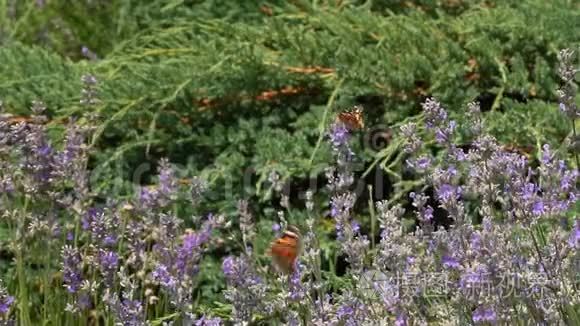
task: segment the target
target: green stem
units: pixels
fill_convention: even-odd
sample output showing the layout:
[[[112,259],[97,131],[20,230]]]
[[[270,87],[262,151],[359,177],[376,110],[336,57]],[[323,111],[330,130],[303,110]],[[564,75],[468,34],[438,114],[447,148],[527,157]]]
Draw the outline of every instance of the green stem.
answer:
[[[21,249],[19,248],[17,258],[17,267],[19,290],[19,313],[21,325],[30,325],[29,315],[28,308],[28,297],[26,281],[24,267],[23,258]]]
[[[49,294],[50,286],[49,284],[50,280],[49,276],[50,272],[51,252],[52,252],[50,247],[45,257],[44,267],[45,269],[44,274],[43,295],[44,293],[43,300],[43,323],[47,323],[48,319],[48,305],[50,301],[49,298]]]
[[[26,26],[27,23],[30,22],[32,16],[36,7],[36,2],[34,1],[29,1],[27,4],[26,10],[23,15],[22,15],[15,20],[15,22],[12,27],[9,35],[9,39],[13,39],[17,38],[19,30],[22,26]]]
[[[22,246],[25,244],[19,243],[24,235],[25,230],[24,226],[26,213],[28,208],[29,198],[25,195],[24,206],[23,204],[22,215],[18,220],[17,245],[17,269],[19,293],[19,313],[20,325],[31,325],[29,310],[27,281],[25,273],[23,250]]]
[[[326,123],[327,117],[331,107],[334,103],[340,89],[345,79],[343,77],[337,84],[328,101],[322,118],[319,125],[319,136],[316,144],[309,161],[309,168],[311,168],[315,157],[321,145],[324,138],[326,127]]]
[[[7,0],[0,0],[0,34],[2,34],[7,33],[9,21],[8,12],[8,5]]]
[[[572,122],[573,136],[574,134],[574,140],[575,142],[577,138],[577,134],[575,124],[575,119],[573,119]],[[576,150],[574,150],[574,154],[576,163],[576,167],[577,169],[580,168],[579,160],[578,155]]]
[[[369,204],[368,202],[371,220],[371,231],[370,235],[371,239],[371,249],[375,249],[375,239],[376,215],[374,210],[373,195],[373,189],[372,185],[368,185],[369,199]]]

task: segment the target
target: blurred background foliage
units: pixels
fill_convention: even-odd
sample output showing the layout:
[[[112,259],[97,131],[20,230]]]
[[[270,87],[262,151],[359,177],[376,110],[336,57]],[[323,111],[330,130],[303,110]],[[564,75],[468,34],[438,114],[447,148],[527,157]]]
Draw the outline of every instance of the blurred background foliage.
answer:
[[[557,71],[557,52],[565,46],[576,50],[580,44],[580,2],[569,0],[516,0],[327,1],[121,0],[0,0],[0,96],[5,112],[27,117],[32,100],[42,100],[47,104],[51,127],[58,136],[67,118],[83,116],[79,103],[82,74],[93,74],[99,81],[98,125],[95,140],[93,188],[98,192],[131,195],[133,183],[149,183],[161,156],[179,165],[184,178],[199,174],[209,181],[211,190],[200,210],[223,212],[235,217],[236,199],[248,198],[260,230],[258,250],[263,249],[272,237],[271,227],[280,207],[267,180],[272,170],[279,173],[297,210],[289,220],[301,224],[304,189],[317,185],[318,213],[325,217],[324,174],[322,167],[330,158],[329,150],[321,140],[333,114],[357,104],[364,106],[367,129],[356,146],[361,158],[360,176],[364,187],[382,182],[385,190],[374,197],[389,198],[395,193],[402,197],[416,185],[404,182],[402,159],[393,130],[401,122],[420,113],[420,103],[429,96],[435,96],[461,121],[466,103],[479,100],[489,128],[503,143],[536,149],[545,141],[558,145],[569,134],[571,127],[559,114],[555,90],[560,86]],[[333,269],[332,222],[321,224],[321,236],[327,267]],[[201,291],[217,291],[216,274],[207,273]],[[206,265],[211,271],[219,268],[219,252]],[[368,197],[359,199],[359,213],[365,215]],[[365,231],[370,226],[361,218]],[[137,169],[141,177],[134,181]],[[183,216],[191,213],[184,207]]]

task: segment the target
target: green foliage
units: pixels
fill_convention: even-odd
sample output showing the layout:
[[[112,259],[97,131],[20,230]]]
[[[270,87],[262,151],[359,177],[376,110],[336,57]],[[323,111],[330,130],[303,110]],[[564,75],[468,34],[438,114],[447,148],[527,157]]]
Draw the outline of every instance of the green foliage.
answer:
[[[93,73],[100,83],[98,113],[103,123],[98,126],[94,144],[99,150],[91,163],[97,172],[93,186],[103,192],[120,185],[129,195],[135,171],[144,161],[154,163],[163,155],[182,165],[188,174],[200,174],[210,181],[213,193],[206,209],[233,212],[231,197],[252,197],[260,202],[255,209],[258,219],[275,220],[274,213],[266,209],[271,199],[266,180],[273,169],[279,172],[284,180],[303,180],[324,174],[319,166],[328,160],[328,148],[319,144],[324,128],[335,112],[354,104],[363,104],[368,125],[395,125],[419,111],[419,104],[426,96],[435,96],[461,119],[465,103],[480,99],[488,125],[501,141],[537,146],[547,141],[563,139],[571,129],[558,114],[555,93],[558,84],[556,54],[563,47],[579,47],[580,15],[578,4],[568,0],[490,1],[292,1],[246,2],[218,1],[136,1],[80,1],[52,0],[39,7],[34,0],[18,1],[0,0],[0,98],[9,112],[27,116],[31,101],[40,99],[47,103],[52,126],[57,132],[63,119],[80,115],[79,94],[81,74]],[[400,180],[399,165],[389,166],[397,139],[388,150],[366,150],[364,166],[379,163],[399,182],[397,190],[415,187]],[[328,264],[334,264],[331,226],[323,226],[321,231],[323,253]],[[207,274],[199,291],[216,292],[218,280],[211,276],[219,266],[217,261],[206,262]],[[86,61],[79,51],[86,45],[99,59]],[[244,189],[243,171],[248,171],[253,189]],[[270,230],[263,226],[261,236],[267,238]],[[155,169],[149,168],[142,183]]]

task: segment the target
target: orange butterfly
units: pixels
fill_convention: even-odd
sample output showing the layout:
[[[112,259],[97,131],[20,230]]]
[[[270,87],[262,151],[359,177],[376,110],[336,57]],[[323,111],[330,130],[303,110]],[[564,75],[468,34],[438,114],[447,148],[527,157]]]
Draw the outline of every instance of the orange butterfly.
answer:
[[[268,254],[272,256],[272,260],[277,270],[288,275],[294,271],[295,262],[300,254],[302,249],[301,236],[298,228],[294,226],[290,225],[280,238],[273,241],[269,250],[268,249]]]
[[[351,110],[339,113],[337,117],[337,120],[342,122],[350,131],[354,130],[363,129],[364,125],[363,112],[362,107],[356,106]]]

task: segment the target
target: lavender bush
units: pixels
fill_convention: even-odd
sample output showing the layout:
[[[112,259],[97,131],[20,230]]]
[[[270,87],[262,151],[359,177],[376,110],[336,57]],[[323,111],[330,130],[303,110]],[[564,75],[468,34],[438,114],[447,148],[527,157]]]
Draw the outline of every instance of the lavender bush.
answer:
[[[400,196],[370,204],[371,219],[380,225],[379,239],[362,227],[362,219],[353,212],[360,193],[354,190],[356,154],[351,146],[353,133],[339,120],[328,126],[327,139],[334,160],[326,170],[329,217],[335,229],[338,254],[343,256],[348,266],[345,275],[336,275],[323,268],[317,230],[323,222],[311,189],[305,193],[304,220],[298,221],[276,173],[271,175],[274,192],[280,196],[278,223],[273,229],[271,239],[287,227],[289,219],[299,224],[303,249],[292,275],[277,274],[257,249],[257,223],[248,200],[238,201],[236,217],[212,213],[182,219],[176,203],[186,197],[191,207],[200,204],[206,185],[201,178],[193,178],[188,189],[178,178],[176,169],[165,158],[159,162],[157,183],[140,187],[129,200],[96,193],[90,186],[90,153],[98,115],[86,114],[84,125],[78,120],[70,120],[62,144],[48,136],[42,102],[32,104],[32,120],[23,122],[0,121],[0,179],[2,223],[11,231],[10,251],[16,264],[0,288],[0,319],[2,323],[68,325],[219,325],[223,324],[352,325],[505,324],[580,325],[580,220],[577,216],[578,171],[563,158],[566,153],[547,144],[538,149],[536,161],[505,148],[488,132],[477,102],[467,106],[467,125],[460,126],[436,99],[430,97],[422,104],[423,114],[399,128],[406,160],[404,168],[415,174],[418,185],[405,199]],[[218,247],[226,233],[237,246],[222,259],[221,268],[225,281],[222,302],[208,309],[197,304],[202,260],[207,252]],[[577,71],[571,66],[572,52],[561,52],[563,86],[559,93],[561,111],[570,119],[575,140],[575,121],[578,116],[573,82]],[[98,102],[98,81],[92,76],[84,76],[81,104],[89,114]],[[473,141],[468,149],[457,144],[461,130]],[[434,211],[442,211],[453,222],[441,226]],[[410,229],[402,225],[405,218],[416,222]]]
[[[423,103],[423,113],[420,118],[401,127],[401,133],[406,140],[403,150],[409,155],[405,166],[417,173],[425,187],[409,194],[413,209],[406,211],[400,203],[385,201],[375,203],[381,229],[380,242],[373,247],[352,211],[358,195],[352,190],[354,181],[353,166],[356,156],[349,144],[352,133],[342,122],[335,122],[329,128],[328,139],[335,161],[326,174],[328,180],[330,215],[334,220],[340,253],[344,255],[349,266],[340,291],[328,292],[328,279],[321,279],[320,251],[311,228],[317,221],[311,217],[306,220],[305,252],[293,275],[286,281],[282,278],[266,284],[256,273],[257,266],[251,267],[251,255],[226,259],[223,268],[229,282],[228,297],[235,311],[246,312],[235,317],[238,324],[278,318],[287,324],[367,325],[487,324],[517,324],[532,321],[536,324],[580,324],[578,224],[575,207],[577,199],[577,170],[569,167],[547,143],[538,151],[539,165],[522,154],[507,150],[491,135],[487,134],[478,103],[470,103],[467,108],[469,124],[465,127],[472,140],[472,147],[466,150],[456,145],[458,125],[436,99],[430,98]],[[570,67],[570,51],[562,51],[564,87],[560,90],[561,108],[574,122],[576,116],[569,111],[575,109],[573,89],[574,69]],[[442,208],[453,222],[448,228],[436,225],[434,218],[434,208]],[[418,222],[412,232],[406,232],[401,221],[410,214]],[[424,144],[433,140],[440,150],[435,157]],[[433,189],[433,199],[425,193],[426,188]],[[243,280],[252,284],[239,284],[239,275],[244,275]]]

